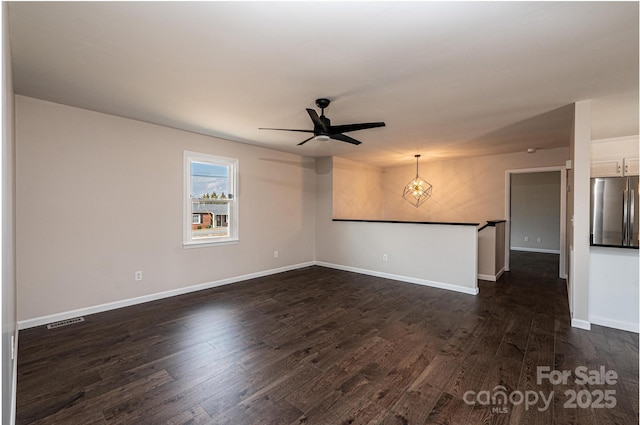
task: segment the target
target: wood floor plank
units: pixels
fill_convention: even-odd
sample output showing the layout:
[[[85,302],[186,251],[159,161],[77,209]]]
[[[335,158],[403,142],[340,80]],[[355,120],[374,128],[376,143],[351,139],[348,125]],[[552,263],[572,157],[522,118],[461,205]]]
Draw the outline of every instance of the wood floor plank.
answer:
[[[299,409],[304,412],[310,411],[318,405],[330,394],[351,377],[346,371],[336,365],[331,368],[324,371],[302,385],[295,391],[289,394],[286,398],[290,403]]]
[[[249,402],[244,402],[227,411],[223,414],[216,417],[213,422],[217,425],[235,425],[239,424],[248,425],[287,425],[301,416],[301,412],[285,400],[273,401],[267,396],[254,399]]]
[[[382,363],[382,366],[390,370],[390,372],[375,384],[375,392],[372,399],[380,406],[386,409],[390,409],[406,391],[428,365],[435,356],[425,345],[413,347],[402,358],[392,359],[393,363]]]
[[[204,375],[195,380],[173,380],[163,385],[144,392],[140,392],[116,405],[104,410],[103,412],[109,424],[129,424],[152,423],[162,423],[186,408],[200,403],[213,394],[217,394],[242,379],[239,368],[230,368],[223,373],[212,377]]]
[[[172,381],[171,376],[164,370],[149,376],[122,386],[100,396],[92,398],[86,401],[82,401],[83,394],[80,394],[73,400],[66,405],[62,406],[34,421],[33,418],[20,418],[27,423],[31,423],[39,425],[50,424],[69,424],[88,423],[94,421],[104,420],[103,411],[104,409],[127,400],[135,396],[141,392],[146,392],[163,385]]]
[[[211,424],[211,417],[207,413],[202,407],[198,405],[192,408],[188,409],[181,413],[169,419],[164,425],[204,425]]]
[[[434,406],[424,423],[426,425],[462,424],[466,424],[471,413],[472,407],[453,395],[443,392]]]
[[[239,404],[249,402],[254,399],[265,396],[275,401],[282,399],[301,385],[316,377],[321,371],[301,362],[304,354],[295,353],[253,374],[236,372],[245,378],[233,384],[220,388],[220,394],[215,394],[200,403],[214,419],[221,416]]]
[[[495,364],[495,357],[501,342],[496,338],[483,338],[475,342],[473,348],[462,361],[457,371],[449,382],[443,389],[450,394],[459,398],[463,397],[464,393],[470,390],[477,392],[483,390],[482,385],[486,378],[491,366]]]
[[[439,399],[442,392],[438,389],[423,381],[421,384],[413,386],[405,392],[391,409],[390,415],[394,415],[394,420],[398,420],[404,424],[424,424],[431,411]]]
[[[517,391],[522,371],[522,361],[518,357],[512,358],[513,357],[496,356],[489,366],[485,378],[479,388],[483,390],[488,390],[493,391],[497,388],[509,394],[513,391]]]
[[[165,370],[167,366],[189,361],[197,353],[211,350],[210,346],[205,344],[185,351],[181,351],[170,357],[166,357],[156,361],[152,361],[130,369],[116,370],[102,377],[88,379],[87,374],[79,373],[78,377],[72,376],[74,380],[66,380],[63,376],[59,380],[50,380],[40,393],[40,398],[27,403],[23,401],[20,405],[20,409],[27,411],[33,406],[39,406],[40,409],[62,403],[71,395],[82,394],[82,400],[87,401],[103,395],[133,382],[138,382],[160,371]],[[76,381],[85,379],[84,383]],[[127,363],[122,361],[121,365]],[[55,410],[55,406],[50,408]],[[69,383],[73,383],[70,387]]]
[[[485,406],[475,405],[472,409],[467,422],[470,425],[506,425],[510,423],[510,411],[494,411],[492,406]]]

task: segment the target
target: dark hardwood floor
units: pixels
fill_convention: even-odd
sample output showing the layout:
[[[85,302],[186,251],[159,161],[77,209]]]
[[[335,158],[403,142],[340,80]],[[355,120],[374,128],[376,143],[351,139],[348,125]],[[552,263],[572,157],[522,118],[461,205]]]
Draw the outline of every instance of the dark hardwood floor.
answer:
[[[571,328],[564,281],[557,279],[557,255],[512,253],[512,270],[495,283],[481,281],[478,297],[320,267],[313,267],[86,317],[86,322],[52,330],[42,327],[21,331],[18,363],[17,424],[236,424],[559,424],[638,424],[638,335],[597,326],[588,331]],[[617,374],[616,383],[579,382],[577,366],[589,371],[603,367]],[[572,371],[566,383],[538,382],[537,366]],[[533,404],[533,393],[550,401],[547,408],[541,399]],[[500,389],[511,399],[501,405]],[[530,398],[531,406],[519,402],[521,396]],[[572,403],[571,390],[578,396]]]

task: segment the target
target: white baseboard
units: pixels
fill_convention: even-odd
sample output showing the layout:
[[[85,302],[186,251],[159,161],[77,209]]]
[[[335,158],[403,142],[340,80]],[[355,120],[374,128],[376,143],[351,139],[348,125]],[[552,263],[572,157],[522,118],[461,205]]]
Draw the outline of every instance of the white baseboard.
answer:
[[[88,315],[144,303],[157,300],[221,286],[279,273],[311,266],[316,263],[312,261],[310,262],[302,263],[248,274],[219,280],[176,289],[118,301],[78,309],[25,320],[18,321],[18,329],[25,329],[43,325],[80,316]]]
[[[480,292],[477,287],[473,288],[465,287],[457,285],[433,281],[417,278],[393,274],[354,267],[318,261],[314,263],[320,266],[358,273],[372,276],[385,278],[398,281],[421,285],[463,293],[472,295],[476,295]]]
[[[510,249],[514,251],[531,252],[539,253],[560,254],[560,250],[536,248],[522,247],[513,247],[513,245]]]
[[[597,316],[591,316],[590,314],[589,319],[592,324],[593,324],[607,327],[636,333],[640,333],[640,323],[635,323],[617,320],[605,318]]]
[[[588,321],[573,318],[571,321],[571,326],[577,328],[587,330],[591,330],[591,323]]]
[[[14,332],[15,332],[14,344],[13,351],[14,349],[13,357],[12,378],[11,408],[10,419],[9,425],[14,425],[16,422],[17,396],[17,385],[18,349],[19,330],[18,329],[17,322]]]
[[[494,276],[495,275],[478,274],[478,279],[484,280],[486,281],[490,281],[494,282],[498,280],[502,274],[506,271],[504,267]]]
[[[479,293],[477,286],[473,288],[416,278],[380,272],[323,262],[313,261],[243,275],[171,290],[142,296],[58,313],[18,321],[18,329],[22,330],[76,317],[103,312],[162,299],[217,287],[256,278],[316,265],[353,272],[405,282],[474,295]]]

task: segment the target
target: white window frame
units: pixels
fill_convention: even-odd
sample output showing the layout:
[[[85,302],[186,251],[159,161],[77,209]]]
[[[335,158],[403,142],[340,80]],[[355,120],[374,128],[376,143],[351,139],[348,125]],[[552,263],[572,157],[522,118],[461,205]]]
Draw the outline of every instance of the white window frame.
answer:
[[[202,220],[200,219],[202,218],[201,214],[193,213],[192,214],[192,225],[194,224],[199,225],[197,224],[202,224]]]
[[[238,174],[239,162],[237,159],[189,151],[184,151],[183,169],[184,175],[183,202],[184,206],[183,225],[183,248],[206,247],[238,243],[239,238],[238,207]],[[204,238],[193,238],[192,227],[192,219],[193,215],[191,193],[191,162],[207,163],[229,167],[229,191],[226,195],[233,195],[232,198],[227,200],[229,206],[228,229],[230,235],[226,237]]]

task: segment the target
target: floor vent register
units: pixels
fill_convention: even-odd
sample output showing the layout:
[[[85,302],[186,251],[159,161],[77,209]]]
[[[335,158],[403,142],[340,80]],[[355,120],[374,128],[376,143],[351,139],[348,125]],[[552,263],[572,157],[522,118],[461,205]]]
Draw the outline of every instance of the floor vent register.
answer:
[[[84,317],[75,317],[77,318],[73,318],[56,322],[48,324],[46,329],[53,329],[78,323],[84,322]]]

